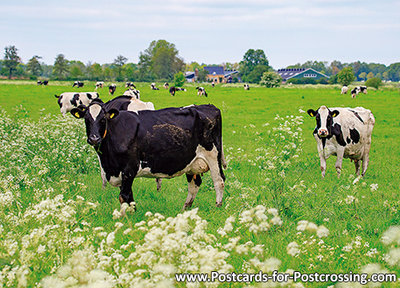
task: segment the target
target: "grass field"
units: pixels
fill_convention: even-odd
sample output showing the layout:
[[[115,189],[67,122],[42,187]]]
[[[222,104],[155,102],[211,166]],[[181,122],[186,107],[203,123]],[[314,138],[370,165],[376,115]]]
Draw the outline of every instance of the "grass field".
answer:
[[[363,273],[392,272],[400,276],[400,160],[400,88],[385,88],[351,99],[350,95],[341,95],[339,87],[290,87],[270,89],[253,86],[248,92],[238,85],[206,87],[209,98],[197,96],[195,86],[187,85],[187,92],[178,92],[174,98],[165,90],[151,91],[148,83],[138,83],[142,101],[153,101],[155,109],[210,103],[221,109],[223,118],[223,138],[225,155],[228,162],[223,207],[215,208],[215,193],[209,173],[204,174],[202,185],[191,210],[183,212],[182,208],[187,195],[186,177],[163,180],[161,192],[157,192],[154,179],[135,178],[133,189],[137,210],[121,217],[118,197],[119,189],[108,186],[102,190],[97,158],[93,149],[87,144],[84,123],[70,115],[61,116],[54,94],[79,90],[66,83],[52,83],[47,87],[37,86],[32,82],[2,81],[0,85],[0,287],[177,287],[222,286],[229,287],[256,286],[265,287],[266,283],[203,283],[175,282],[175,273],[209,273],[213,271],[243,273],[299,271],[305,273]],[[328,160],[326,178],[321,178],[316,144],[312,134],[316,121],[303,112],[322,105],[333,107],[364,107],[372,111],[376,119],[373,133],[369,167],[365,177],[354,185],[354,164],[345,158],[341,178],[337,178],[334,166],[335,156]],[[326,287],[335,284],[339,287],[359,287],[357,283],[304,283],[300,281],[281,284],[296,287]],[[103,100],[110,100],[107,88],[97,90]],[[123,84],[119,83],[115,96],[124,92]],[[382,287],[398,287],[400,283],[384,283]],[[94,91],[92,83],[79,91]]]

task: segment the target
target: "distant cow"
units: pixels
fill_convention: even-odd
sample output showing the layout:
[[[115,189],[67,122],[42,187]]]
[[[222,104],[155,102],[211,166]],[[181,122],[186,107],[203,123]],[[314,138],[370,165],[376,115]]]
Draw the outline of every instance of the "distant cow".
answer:
[[[95,86],[95,90],[97,90],[99,88],[103,88],[104,84],[104,82],[103,81],[100,81],[96,82]]]
[[[75,81],[72,86],[73,87],[75,87],[80,88],[84,86],[84,83],[80,81]]]
[[[45,81],[38,80],[37,83],[37,85],[42,85],[47,86],[48,84],[48,80],[43,80]]]
[[[115,92],[117,87],[116,84],[110,84],[109,87],[109,94],[113,95]]]
[[[135,87],[134,83],[130,82],[126,82],[125,87],[128,88],[132,88],[136,89],[136,85]]]
[[[351,92],[352,98],[356,98],[356,97],[360,92],[360,87],[356,87],[352,89]]]
[[[150,87],[151,87],[152,90],[159,90],[159,88],[157,88],[155,83],[151,83]]]
[[[137,99],[140,99],[140,91],[135,89],[130,89],[126,90],[123,94],[125,96],[129,96],[133,97]]]
[[[245,83],[247,84],[244,84],[244,90],[249,90],[250,89],[249,84]]]
[[[169,88],[169,83],[167,82],[165,82],[163,86],[166,90],[167,89]]]
[[[204,96],[208,97],[208,95],[204,87],[196,87],[197,91],[197,95],[204,95]]]
[[[369,153],[371,145],[371,136],[375,121],[374,117],[370,110],[361,107],[353,108],[330,108],[322,106],[315,111],[310,109],[306,112],[312,117],[316,117],[316,127],[313,133],[317,143],[317,147],[320,159],[322,177],[325,177],[326,167],[326,160],[332,155],[338,155],[335,166],[339,177],[340,176],[343,158],[349,158],[354,161],[357,176],[360,172],[361,161],[362,159],[362,176],[364,176],[368,167],[369,157]]]
[[[215,86],[214,80],[211,84],[212,88],[216,87]]]
[[[96,92],[79,92],[81,93],[73,92],[65,92],[59,95],[55,95],[56,98],[58,98],[58,103],[60,107],[60,112],[64,115],[69,112],[75,107],[77,107],[80,105],[84,105],[86,106],[90,104],[90,102],[99,97],[99,94]]]
[[[169,90],[170,94],[173,96],[175,96],[176,91],[186,91],[186,89],[179,87],[171,86]]]
[[[212,105],[204,105],[179,108],[169,108],[152,111],[148,110],[133,112],[107,108],[105,104],[97,103],[92,103],[87,109],[75,108],[70,112],[76,117],[85,119],[88,142],[97,152],[108,181],[111,185],[120,187],[119,199],[121,204],[133,202],[132,183],[136,177],[167,178],[174,178],[186,173],[188,184],[188,195],[183,208],[191,207],[202,182],[200,174],[210,171],[216,193],[216,203],[218,207],[222,205],[225,178],[222,168],[222,128],[221,113],[219,109]]]
[[[359,89],[361,93],[367,94],[367,86],[360,86]]]

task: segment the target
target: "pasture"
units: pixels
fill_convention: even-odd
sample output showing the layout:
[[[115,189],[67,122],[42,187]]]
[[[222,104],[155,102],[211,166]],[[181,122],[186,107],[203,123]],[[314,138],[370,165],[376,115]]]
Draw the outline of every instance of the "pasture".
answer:
[[[48,87],[36,86],[34,82],[1,81],[0,89],[0,287],[78,287],[82,285],[108,287],[187,287],[208,286],[243,287],[245,283],[179,283],[175,281],[175,273],[208,273],[212,271],[244,273],[299,271],[305,273],[358,273],[393,272],[400,276],[400,228],[388,228],[400,224],[399,174],[400,168],[400,97],[399,88],[387,88],[358,95],[356,99],[340,94],[340,87],[274,88],[251,87],[248,92],[240,85],[205,86],[209,97],[197,96],[196,86],[186,84],[187,92],[178,91],[174,98],[158,83],[159,91],[151,91],[149,83],[137,83],[142,101],[152,101],[157,109],[211,103],[222,110],[224,152],[228,163],[223,204],[220,208],[215,207],[215,193],[209,173],[204,174],[203,183],[191,209],[183,213],[182,208],[187,195],[187,184],[185,176],[163,181],[161,191],[157,193],[155,179],[136,178],[132,186],[137,212],[130,211],[123,217],[119,212],[119,189],[109,186],[102,190],[98,161],[94,149],[87,144],[84,122],[67,115],[62,118],[54,94],[70,91],[94,91],[94,83],[86,84],[84,88],[71,88],[72,83],[50,82]],[[332,107],[365,107],[373,112],[376,122],[373,132],[369,167],[365,177],[354,184],[354,164],[344,158],[341,178],[337,178],[334,166],[335,156],[328,159],[326,178],[321,177],[316,145],[312,132],[316,121],[303,112],[311,108],[316,109],[323,104]],[[326,287],[337,283],[329,281],[325,283],[285,283],[289,286]],[[112,99],[106,87],[98,90],[101,100]],[[114,97],[126,90],[120,82]],[[383,287],[395,287],[397,283],[384,283]],[[345,283],[350,287],[358,287],[356,283]],[[266,285],[252,282],[249,286]]]

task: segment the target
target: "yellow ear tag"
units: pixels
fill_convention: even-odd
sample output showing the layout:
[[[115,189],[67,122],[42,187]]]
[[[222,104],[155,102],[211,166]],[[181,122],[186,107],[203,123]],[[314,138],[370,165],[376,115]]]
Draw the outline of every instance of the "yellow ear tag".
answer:
[[[110,119],[112,119],[115,115],[113,112],[110,116]]]
[[[78,112],[77,111],[74,115],[78,118],[80,118],[80,116]]]

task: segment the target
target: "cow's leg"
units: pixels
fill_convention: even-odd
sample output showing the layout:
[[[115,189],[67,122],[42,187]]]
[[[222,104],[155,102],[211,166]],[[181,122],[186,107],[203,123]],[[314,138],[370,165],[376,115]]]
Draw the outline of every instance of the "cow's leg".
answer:
[[[326,169],[326,159],[322,153],[320,153],[320,164],[321,174],[323,178],[325,177]]]
[[[131,204],[129,203],[134,202],[134,200],[132,192],[132,187],[133,181],[135,176],[131,173],[128,173],[124,172],[126,173],[122,173],[122,183],[121,183],[119,199],[120,203],[126,203]]]
[[[359,176],[360,174],[360,172],[361,160],[359,160],[355,159],[354,162],[356,171],[356,175]]]
[[[218,152],[216,148],[214,148],[209,154],[207,158],[208,165],[210,169],[211,178],[212,178],[214,185],[214,186],[216,193],[216,206],[218,207],[222,206],[222,202],[224,189],[224,183],[225,177],[221,166],[221,162],[218,158]]]
[[[367,152],[365,155],[362,160],[362,174],[360,174],[364,177],[365,174],[368,167],[369,161],[369,148]]]
[[[337,151],[337,159],[335,165],[338,176],[339,178],[340,176],[342,167],[342,163],[344,154],[344,148],[338,148]]]
[[[107,184],[106,174],[101,164],[101,161],[99,155],[98,157],[101,173],[102,183],[102,187],[104,190]]]
[[[161,187],[162,179],[160,178],[156,178],[157,187],[157,191],[160,191]]]
[[[194,200],[196,196],[200,186],[202,182],[200,175],[192,175],[186,174],[187,179],[188,183],[188,195],[183,208],[184,210],[191,207]]]

